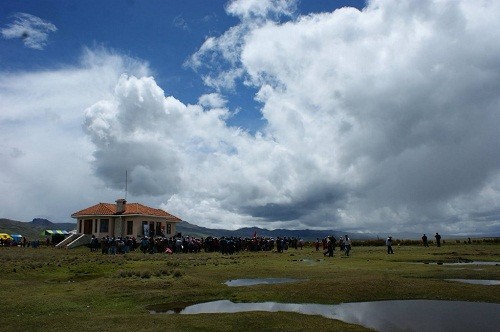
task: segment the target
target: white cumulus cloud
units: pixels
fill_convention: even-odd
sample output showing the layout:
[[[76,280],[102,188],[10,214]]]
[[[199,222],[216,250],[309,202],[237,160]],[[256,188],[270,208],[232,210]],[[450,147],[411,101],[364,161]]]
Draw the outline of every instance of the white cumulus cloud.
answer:
[[[0,72],[0,159],[2,163],[0,170],[0,186],[2,193],[2,204],[0,204],[0,216],[26,221],[36,217],[46,217],[55,222],[70,221],[69,214],[96,203],[96,199],[100,201],[111,201],[122,195],[123,189],[117,193],[105,188],[101,182],[95,179],[90,168],[92,153],[95,149],[86,138],[82,129],[85,108],[99,101],[111,98],[120,75],[124,72],[140,76],[151,74],[146,63],[103,49],[84,49],[79,64],[53,69],[28,72]]]
[[[0,31],[4,39],[21,39],[26,47],[40,50],[44,49],[47,43],[49,33],[57,31],[57,27],[52,23],[30,14],[26,13],[16,13],[14,16],[14,21],[1,30]]]
[[[495,14],[500,12],[500,3],[492,1],[369,1],[365,9],[344,8],[331,12],[297,16],[294,1],[233,1],[225,9],[241,21],[219,36],[210,36],[187,62],[212,90],[200,95],[195,105],[165,94],[146,63],[107,51],[86,51],[78,67],[32,73],[0,73],[1,156],[4,161],[0,177],[0,185],[13,189],[4,201],[21,212],[27,206],[15,202],[29,188],[33,189],[32,203],[46,187],[52,189],[44,193],[77,208],[94,204],[97,196],[109,202],[123,193],[126,170],[130,199],[162,207],[188,221],[204,226],[232,228],[254,225],[270,228],[325,228],[389,233],[401,231],[455,233],[500,232],[500,135],[497,127],[500,122],[500,40],[495,36],[500,26]],[[253,89],[266,127],[254,134],[228,125],[226,121],[234,115],[229,98],[241,84]],[[247,110],[239,109],[238,117]]]
[[[187,220],[200,218],[205,225],[250,223],[270,227],[323,227],[370,231],[498,231],[500,225],[498,196],[500,161],[499,107],[500,43],[494,34],[500,27],[494,14],[500,9],[496,2],[456,1],[429,1],[372,1],[362,10],[343,8],[333,12],[294,17],[285,2],[232,2],[227,8],[228,14],[240,16],[241,22],[218,37],[209,37],[189,62],[217,92],[217,98],[240,81],[256,89],[266,127],[254,136],[227,126],[224,121],[229,111],[212,97],[202,96],[199,105],[187,105],[163,94],[150,78],[122,77],[109,108],[89,109],[87,115],[89,133],[105,158],[95,161],[99,175],[111,179],[105,172],[111,162],[127,163],[125,144],[145,144],[143,149],[157,154],[152,161],[139,155],[133,160],[146,160],[133,166],[143,168],[142,175],[154,177],[164,184],[163,189],[143,180],[136,191],[165,195],[166,207],[182,210]],[[271,8],[282,15],[269,15]],[[162,165],[158,170],[150,165]]]

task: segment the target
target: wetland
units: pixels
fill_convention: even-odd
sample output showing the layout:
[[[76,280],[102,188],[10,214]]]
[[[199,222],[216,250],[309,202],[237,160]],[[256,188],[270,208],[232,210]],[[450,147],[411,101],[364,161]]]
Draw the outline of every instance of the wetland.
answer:
[[[223,255],[219,253],[157,254],[152,255],[135,252],[123,255],[110,256],[91,252],[86,247],[69,250],[49,248],[0,248],[0,295],[2,299],[2,328],[9,331],[60,329],[71,331],[120,330],[148,331],[154,329],[175,329],[181,331],[234,331],[244,326],[247,331],[301,331],[305,330],[328,331],[347,331],[384,330],[384,328],[362,320],[371,315],[384,316],[380,313],[397,310],[383,307],[402,301],[396,308],[419,301],[421,310],[413,310],[414,315],[451,312],[458,312],[456,306],[466,309],[470,314],[467,318],[481,328],[476,306],[484,305],[497,311],[500,300],[499,286],[458,282],[449,279],[482,280],[500,280],[500,244],[455,245],[451,244],[442,247],[400,246],[394,248],[394,255],[387,255],[384,247],[354,246],[350,257],[325,257],[311,246],[297,251],[293,249],[281,253],[269,252],[242,252],[232,255]],[[216,313],[178,314],[150,314],[168,308],[176,313],[203,303],[209,303],[212,308],[218,303],[228,303],[233,309]],[[225,283],[239,279],[290,280],[295,282],[255,284],[250,286],[230,287]],[[286,310],[235,310],[239,307],[268,303]],[[293,306],[306,310],[326,308],[330,313],[296,311]],[[448,265],[466,260],[488,264],[470,264]],[[353,305],[358,314],[356,320],[348,315]],[[369,302],[382,307],[381,311],[371,308]],[[425,316],[422,321],[432,321],[431,316]],[[445,309],[436,310],[435,305],[442,305]],[[405,327],[400,321],[395,326]]]

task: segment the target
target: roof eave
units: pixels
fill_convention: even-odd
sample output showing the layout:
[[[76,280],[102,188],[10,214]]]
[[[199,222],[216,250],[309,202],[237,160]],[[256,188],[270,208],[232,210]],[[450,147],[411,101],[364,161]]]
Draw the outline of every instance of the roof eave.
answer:
[[[131,217],[135,217],[139,216],[151,218],[156,218],[167,219],[167,221],[175,222],[179,222],[183,221],[180,218],[174,217],[163,216],[149,215],[137,213],[129,214],[124,213],[126,214],[112,214],[108,215],[100,214],[92,214],[80,215],[72,214],[71,217],[76,219],[80,218],[91,217],[127,217],[125,216]]]

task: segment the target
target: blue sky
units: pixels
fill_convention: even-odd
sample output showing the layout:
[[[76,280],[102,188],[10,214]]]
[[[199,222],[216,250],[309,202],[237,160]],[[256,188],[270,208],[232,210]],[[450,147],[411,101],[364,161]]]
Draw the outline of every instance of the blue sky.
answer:
[[[166,94],[173,95],[188,103],[195,103],[201,94],[211,92],[211,88],[204,86],[200,76],[203,72],[196,72],[185,66],[185,62],[203,43],[207,37],[220,35],[232,26],[238,24],[238,18],[224,12],[228,0],[189,0],[185,1],[167,0],[139,1],[120,0],[102,1],[5,1],[0,7],[0,14],[4,24],[12,21],[14,15],[19,12],[31,14],[54,24],[58,28],[57,32],[49,33],[47,44],[42,51],[28,49],[21,43],[10,40],[2,40],[2,60],[0,65],[3,70],[37,70],[74,64],[80,56],[82,48],[102,46],[134,58],[142,59],[148,62],[159,86],[164,89]],[[253,97],[257,91],[239,83],[237,91],[227,92],[228,106],[234,109],[246,109],[230,120],[230,124],[243,127],[253,131],[263,124]],[[293,15],[303,15],[320,12],[329,11],[346,6],[363,7],[365,1],[301,1],[296,3],[297,10]]]
[[[4,193],[0,217],[27,221],[40,216],[57,222],[71,221],[70,214],[99,202],[111,202],[124,196],[124,172],[129,174],[127,200],[165,209],[191,223],[214,228],[246,227],[335,229],[377,233],[416,232],[452,234],[500,234],[500,209],[499,92],[500,73],[497,13],[500,5],[496,2],[432,0],[321,1],[239,0],[229,1],[3,1],[0,5],[0,130],[0,190]]]

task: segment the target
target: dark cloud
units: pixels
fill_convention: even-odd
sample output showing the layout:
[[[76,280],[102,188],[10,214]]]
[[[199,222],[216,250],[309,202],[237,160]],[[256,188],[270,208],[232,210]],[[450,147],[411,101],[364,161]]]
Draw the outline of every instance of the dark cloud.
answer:
[[[265,221],[271,222],[276,221],[287,221],[302,220],[306,223],[317,224],[319,220],[308,220],[316,214],[318,210],[327,210],[323,213],[328,215],[328,220],[331,221],[337,219],[337,214],[336,209],[341,206],[346,195],[346,192],[340,189],[322,184],[316,186],[311,186],[310,190],[301,197],[296,199],[292,199],[290,203],[268,203],[262,206],[242,206],[239,210],[242,214],[247,214],[255,218],[259,218]]]
[[[158,196],[171,194],[177,191],[180,183],[178,172],[179,167],[178,162],[174,156],[162,154],[160,148],[156,145],[150,143],[130,142],[126,143],[120,142],[109,146],[105,146],[94,153],[94,160],[93,164],[95,173],[105,184],[111,188],[121,190],[125,190],[125,175],[128,171],[128,189],[131,194],[136,195],[141,195]]]

